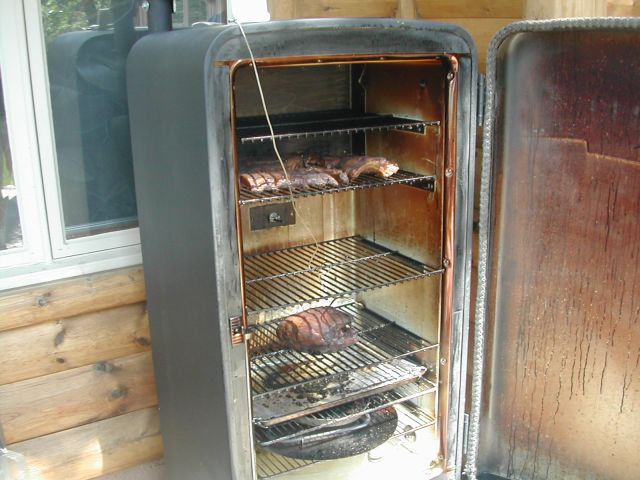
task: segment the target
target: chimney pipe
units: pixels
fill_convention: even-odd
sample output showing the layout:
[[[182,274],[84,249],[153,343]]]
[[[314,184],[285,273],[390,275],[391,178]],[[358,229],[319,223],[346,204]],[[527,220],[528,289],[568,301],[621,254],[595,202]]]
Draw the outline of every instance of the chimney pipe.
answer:
[[[172,30],[173,0],[149,0],[148,22],[149,26],[149,32],[152,33],[170,31]]]

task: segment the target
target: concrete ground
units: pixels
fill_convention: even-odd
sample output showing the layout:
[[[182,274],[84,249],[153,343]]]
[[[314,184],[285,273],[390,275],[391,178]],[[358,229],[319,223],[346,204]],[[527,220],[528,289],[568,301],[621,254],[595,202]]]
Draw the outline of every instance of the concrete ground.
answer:
[[[165,471],[163,462],[161,460],[144,464],[125,470],[109,474],[100,477],[96,480],[167,480],[165,476]]]

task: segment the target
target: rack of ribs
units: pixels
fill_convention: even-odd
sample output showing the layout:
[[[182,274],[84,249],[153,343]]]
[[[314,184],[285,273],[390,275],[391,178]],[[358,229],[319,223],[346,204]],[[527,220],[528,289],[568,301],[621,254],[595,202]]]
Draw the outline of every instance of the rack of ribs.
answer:
[[[292,155],[283,160],[287,174],[286,176],[279,162],[267,161],[255,161],[247,162],[243,167],[240,176],[241,185],[253,192],[274,192],[288,188],[297,189],[308,189],[314,187],[337,187],[343,185],[348,185],[362,174],[373,174],[385,178],[395,174],[399,169],[398,164],[383,157],[357,156],[343,156]]]

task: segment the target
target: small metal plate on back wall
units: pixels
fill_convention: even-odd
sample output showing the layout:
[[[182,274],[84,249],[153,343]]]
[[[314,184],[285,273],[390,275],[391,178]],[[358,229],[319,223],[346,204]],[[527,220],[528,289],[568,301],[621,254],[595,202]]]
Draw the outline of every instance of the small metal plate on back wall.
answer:
[[[250,209],[250,222],[252,231],[285,226],[297,223],[292,201],[286,203],[271,204],[262,206],[254,207]]]

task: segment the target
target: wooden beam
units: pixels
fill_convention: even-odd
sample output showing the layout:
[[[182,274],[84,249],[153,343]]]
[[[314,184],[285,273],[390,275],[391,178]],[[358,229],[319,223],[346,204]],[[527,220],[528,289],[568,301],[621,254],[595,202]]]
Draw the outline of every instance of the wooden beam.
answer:
[[[415,0],[418,17],[425,18],[522,18],[524,6],[524,0]]]
[[[270,20],[283,20],[292,19],[296,18],[296,11],[295,13],[296,5],[296,0],[268,0],[268,10],[270,14]]]
[[[524,18],[531,19],[542,19],[572,17],[586,17],[605,16],[607,13],[607,0],[525,0],[524,14]]]
[[[396,17],[406,19],[413,19],[417,18],[417,11],[416,4],[415,0],[397,0],[397,6]]]
[[[0,385],[54,373],[94,363],[150,350],[150,336],[145,304],[139,303],[51,322],[41,323],[27,327],[0,332],[0,350],[2,354],[0,365]]]
[[[145,292],[142,267],[134,267],[45,284],[40,286],[24,288],[0,293],[0,331],[101,310],[117,306],[141,302],[145,300]]]
[[[607,0],[607,16],[640,16],[640,0]]]
[[[515,18],[437,18],[433,20],[456,24],[464,28],[470,33],[476,44],[478,53],[479,67],[481,72],[485,71],[488,46],[494,35],[503,27],[511,23],[521,19]]]
[[[156,408],[148,408],[45,436],[9,445],[9,449],[25,455],[33,480],[85,480],[161,458],[163,454],[159,418]]]
[[[3,426],[6,442],[12,443],[18,442],[68,429],[107,418],[156,405],[157,401],[151,355],[150,351],[109,361],[106,361],[28,380],[0,386],[0,422]]]
[[[410,18],[522,18],[525,0],[375,0],[364,2],[353,0],[269,0],[268,5],[272,20],[299,18],[346,17],[387,17]],[[609,0],[621,2],[633,0]]]
[[[360,0],[272,0],[270,4],[271,6],[272,18],[277,20],[289,18],[320,18],[343,17],[395,17],[398,6],[398,0],[379,0],[367,2],[363,2]]]

